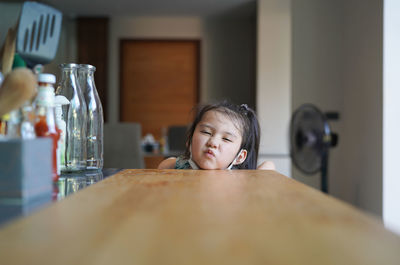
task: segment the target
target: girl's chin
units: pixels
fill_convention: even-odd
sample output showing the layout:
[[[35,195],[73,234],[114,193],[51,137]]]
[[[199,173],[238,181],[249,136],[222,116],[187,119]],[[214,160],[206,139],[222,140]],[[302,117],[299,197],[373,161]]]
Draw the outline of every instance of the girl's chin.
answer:
[[[207,170],[220,170],[221,168],[215,165],[207,163],[203,163],[198,165],[200,169]]]
[[[216,166],[209,163],[201,163],[197,165],[202,169],[207,170],[213,170],[218,168]]]
[[[212,170],[215,168],[207,166],[203,166],[199,165],[199,168],[203,170]]]
[[[202,158],[200,163],[196,163],[199,167],[200,168],[206,170],[218,170],[222,168],[214,162],[217,162],[214,156],[210,157],[206,157],[202,157]],[[225,169],[224,167],[223,169]]]

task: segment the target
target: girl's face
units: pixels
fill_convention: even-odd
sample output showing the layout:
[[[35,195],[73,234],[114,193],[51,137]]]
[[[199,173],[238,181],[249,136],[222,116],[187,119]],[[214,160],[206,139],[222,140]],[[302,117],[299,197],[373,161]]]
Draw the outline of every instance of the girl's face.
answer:
[[[241,132],[236,127],[230,118],[220,112],[214,110],[210,110],[205,113],[200,121],[197,125],[193,134],[191,148],[192,158],[197,165],[202,169],[226,169],[238,154],[242,140]],[[234,164],[241,164],[245,159],[247,154],[247,150],[243,150]]]

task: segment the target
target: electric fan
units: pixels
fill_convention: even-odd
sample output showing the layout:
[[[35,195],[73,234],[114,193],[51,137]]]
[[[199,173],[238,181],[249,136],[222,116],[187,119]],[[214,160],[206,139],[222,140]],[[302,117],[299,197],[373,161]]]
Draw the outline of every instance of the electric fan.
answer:
[[[304,104],[297,109],[293,114],[290,126],[290,155],[295,166],[301,171],[307,174],[314,174],[320,171],[321,173],[321,190],[326,193],[328,193],[328,178],[327,173],[329,148],[336,146],[338,139],[337,134],[331,132],[330,127],[328,123],[328,119],[338,119],[338,113],[329,113],[323,114],[318,108],[311,104]]]

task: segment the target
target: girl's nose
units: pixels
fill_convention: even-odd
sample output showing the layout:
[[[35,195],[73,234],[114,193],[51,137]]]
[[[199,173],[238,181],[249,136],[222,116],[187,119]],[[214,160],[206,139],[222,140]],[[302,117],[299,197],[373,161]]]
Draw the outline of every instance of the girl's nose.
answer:
[[[217,142],[215,138],[214,137],[210,137],[207,142],[207,145],[208,147],[217,148]]]

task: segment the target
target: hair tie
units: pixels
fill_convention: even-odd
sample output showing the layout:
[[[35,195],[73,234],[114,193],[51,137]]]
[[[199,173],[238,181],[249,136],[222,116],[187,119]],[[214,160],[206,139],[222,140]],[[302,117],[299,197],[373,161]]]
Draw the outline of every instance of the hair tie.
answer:
[[[246,104],[241,104],[239,110],[243,112],[244,112],[244,113],[246,116],[249,110],[248,105]]]

